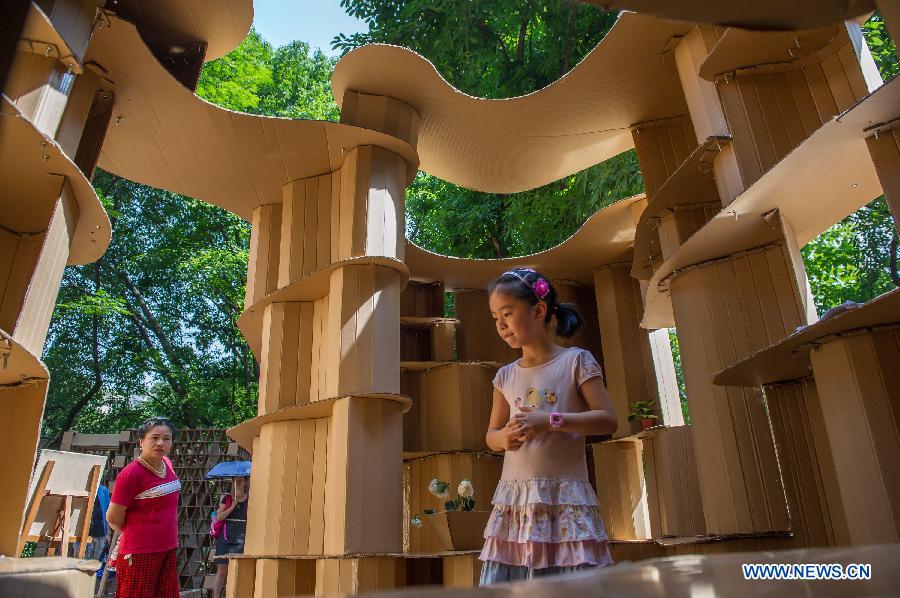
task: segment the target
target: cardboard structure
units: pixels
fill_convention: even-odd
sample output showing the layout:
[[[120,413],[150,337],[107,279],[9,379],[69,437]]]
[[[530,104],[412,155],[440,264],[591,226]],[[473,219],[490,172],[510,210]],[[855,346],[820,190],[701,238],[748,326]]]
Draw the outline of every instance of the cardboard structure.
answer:
[[[64,265],[96,260],[109,242],[109,222],[88,181],[94,167],[222,207],[253,223],[245,311],[238,323],[261,367],[258,415],[228,432],[254,458],[245,555],[231,560],[230,596],[350,593],[418,584],[473,585],[480,569],[474,553],[443,552],[430,528],[409,528],[409,516],[430,505],[429,480],[471,478],[483,506],[500,474],[500,459],[482,444],[493,369],[518,357],[496,337],[484,285],[511,266],[535,266],[584,312],[586,327],[572,342],[590,349],[602,364],[621,422],[613,439],[593,439],[588,453],[616,559],[898,541],[898,448],[896,295],[884,296],[851,313],[817,324],[799,248],[884,191],[896,217],[900,210],[899,82],[881,83],[859,28],[866,13],[877,6],[896,37],[900,11],[891,0],[801,3],[628,0],[604,3],[627,8],[602,42],[562,79],[527,96],[502,100],[475,99],[452,88],[426,59],[402,48],[376,45],[357,49],[340,60],[331,82],[342,112],[338,124],[241,115],[206,103],[192,93],[203,63],[238,45],[252,22],[252,0],[44,0],[30,3],[24,22],[11,8],[0,12],[22,26],[15,59],[6,66],[0,121],[0,442],[10,489],[0,495],[0,553],[12,555],[18,542],[48,377],[39,357]],[[500,260],[467,260],[435,255],[404,240],[404,190],[418,169],[470,188],[502,194],[534,188],[607,159],[636,147],[647,195],[618,202],[594,215],[568,241],[536,255]],[[692,426],[685,427],[665,328],[678,325]],[[650,400],[664,425],[643,432],[627,421],[630,402]],[[444,309],[447,292],[453,293],[454,314]],[[193,581],[192,556],[181,574]]]

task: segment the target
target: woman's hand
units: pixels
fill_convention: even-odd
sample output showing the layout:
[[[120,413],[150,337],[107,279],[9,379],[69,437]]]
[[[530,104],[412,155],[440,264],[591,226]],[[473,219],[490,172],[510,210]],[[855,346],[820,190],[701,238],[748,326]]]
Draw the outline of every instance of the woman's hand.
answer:
[[[512,416],[509,423],[512,425],[512,433],[520,438],[521,442],[525,442],[550,429],[550,415],[540,411],[536,411],[534,407],[521,407],[519,412]]]

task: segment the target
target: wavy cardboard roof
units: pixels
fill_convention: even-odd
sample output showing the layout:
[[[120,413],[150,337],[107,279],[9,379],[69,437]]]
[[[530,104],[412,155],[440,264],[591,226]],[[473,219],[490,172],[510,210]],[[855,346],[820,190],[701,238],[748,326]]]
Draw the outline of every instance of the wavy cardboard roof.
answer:
[[[538,187],[603,161],[633,147],[630,126],[640,122],[688,113],[672,57],[666,53],[672,38],[690,31],[691,25],[625,12],[593,51],[567,75],[543,89],[521,97],[495,100],[472,97],[452,87],[428,60],[410,50],[396,46],[368,45],[348,53],[337,63],[332,80],[333,93],[339,104],[347,90],[396,98],[413,107],[421,116],[418,147],[421,170],[469,189],[498,193],[511,193]]]
[[[489,282],[506,270],[517,267],[532,267],[553,279],[573,280],[593,288],[593,270],[603,264],[631,261],[631,250],[637,221],[646,204],[645,196],[641,195],[619,201],[595,213],[570,237],[555,247],[532,255],[501,259],[469,259],[446,256],[430,252],[407,241],[405,259],[412,279],[427,281],[443,280],[448,290],[456,288],[486,288]]]
[[[658,16],[664,18],[701,23],[710,23],[754,29],[804,29],[817,27],[857,17],[875,9],[873,0],[664,0],[581,0],[611,10],[629,10]]]
[[[118,0],[107,7],[118,15],[135,24],[147,44],[168,51],[174,48],[186,49],[191,41],[202,40],[208,44],[205,59],[209,61],[223,56],[239,45],[249,32],[252,24],[254,12],[252,0]]]
[[[184,87],[163,68],[145,44],[134,25],[116,16],[110,16],[108,25],[95,32],[88,58],[105,68],[116,89],[113,116],[99,160],[100,167],[136,182],[178,193],[214,204],[249,220],[255,206],[282,202],[282,184],[298,179],[334,171],[343,164],[346,149],[361,145],[379,146],[399,154],[410,164],[409,180],[414,176],[418,160],[414,148],[404,141],[376,131],[332,122],[257,116],[230,111],[206,102]]]

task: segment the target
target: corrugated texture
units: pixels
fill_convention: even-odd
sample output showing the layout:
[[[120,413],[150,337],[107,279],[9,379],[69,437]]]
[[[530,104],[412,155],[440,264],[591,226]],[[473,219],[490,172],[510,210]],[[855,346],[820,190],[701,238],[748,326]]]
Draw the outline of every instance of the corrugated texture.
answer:
[[[658,538],[666,536],[685,537],[702,535],[706,532],[703,505],[697,473],[697,464],[694,452],[693,427],[681,425],[664,429],[643,440],[643,457],[648,499],[648,507],[652,536]]]
[[[652,201],[655,194],[698,145],[693,125],[689,116],[685,115],[675,118],[661,121],[642,123],[632,128],[632,135],[641,171],[645,184],[648,200]]]
[[[592,445],[596,487],[601,517],[611,540],[642,540],[651,538],[651,531],[647,500],[647,490],[644,474],[643,450],[642,443],[638,441],[596,443]]]
[[[896,227],[900,230],[900,127],[894,127],[867,138],[866,142],[879,179],[883,188]]]

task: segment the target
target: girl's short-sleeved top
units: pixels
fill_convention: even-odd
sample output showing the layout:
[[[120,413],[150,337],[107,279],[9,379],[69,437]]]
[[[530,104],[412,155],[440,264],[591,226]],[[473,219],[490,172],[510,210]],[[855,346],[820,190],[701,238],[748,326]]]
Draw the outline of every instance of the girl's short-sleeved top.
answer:
[[[167,551],[178,546],[178,531],[177,508],[181,487],[180,481],[174,471],[171,461],[165,456],[166,476],[161,478],[150,471],[136,459],[123,468],[116,478],[110,502],[126,507],[125,523],[120,540],[119,553],[124,555],[150,553]]]
[[[591,378],[602,376],[602,370],[590,351],[571,346],[548,362],[535,367],[521,367],[518,360],[499,369],[493,381],[494,386],[502,393],[509,404],[511,416],[521,411],[524,405],[543,412],[576,413],[587,411],[589,407],[579,391],[579,386]],[[515,451],[509,451],[505,454],[502,479],[561,478],[588,480],[585,450],[585,437],[579,434],[557,431],[548,431],[527,442]]]

